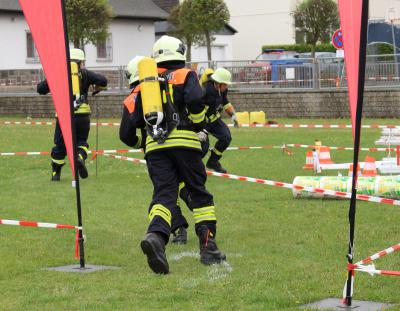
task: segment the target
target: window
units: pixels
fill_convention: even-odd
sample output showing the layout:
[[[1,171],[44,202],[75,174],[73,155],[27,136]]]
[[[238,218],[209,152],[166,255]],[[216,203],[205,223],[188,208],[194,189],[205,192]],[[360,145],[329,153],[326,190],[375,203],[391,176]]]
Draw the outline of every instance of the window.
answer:
[[[39,59],[37,51],[35,47],[34,41],[31,33],[30,32],[26,32],[26,52],[27,50],[26,58],[27,62],[31,62],[35,63],[39,62]]]
[[[100,61],[107,61],[111,62],[112,60],[112,38],[111,34],[108,34],[107,39],[103,42],[97,44],[97,60]]]

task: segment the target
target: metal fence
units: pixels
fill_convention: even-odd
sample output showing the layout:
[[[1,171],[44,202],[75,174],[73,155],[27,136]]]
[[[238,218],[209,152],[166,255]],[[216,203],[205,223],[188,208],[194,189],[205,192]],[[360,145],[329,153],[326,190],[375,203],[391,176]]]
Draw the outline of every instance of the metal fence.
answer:
[[[206,68],[213,68],[224,67],[231,71],[233,83],[231,89],[239,91],[273,91],[323,89],[343,89],[347,87],[347,80],[344,60],[340,58],[323,58],[315,60],[309,58],[303,59],[284,60],[275,62],[260,62],[247,60],[241,61],[227,61],[197,62],[187,63],[187,67],[191,68],[197,72],[200,77]],[[400,68],[400,54],[398,55],[373,55],[367,57],[366,68],[366,88],[391,88],[400,86],[399,72]],[[41,69],[33,70],[0,70],[0,93],[6,94],[13,93],[34,93],[38,82],[44,79],[44,75]],[[109,84],[109,92],[128,92],[128,82],[125,76],[125,65],[115,67],[89,67],[88,69],[101,73],[107,77]]]

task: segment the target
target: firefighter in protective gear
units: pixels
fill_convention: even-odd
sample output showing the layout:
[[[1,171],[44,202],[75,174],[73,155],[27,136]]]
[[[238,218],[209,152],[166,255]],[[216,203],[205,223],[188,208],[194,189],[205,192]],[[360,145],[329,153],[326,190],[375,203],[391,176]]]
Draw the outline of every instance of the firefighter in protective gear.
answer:
[[[72,80],[79,78],[74,85],[74,104],[75,110],[72,117],[77,139],[77,144],[78,148],[77,153],[78,172],[81,178],[88,178],[88,172],[85,163],[89,146],[87,142],[90,129],[90,109],[87,98],[90,85],[95,86],[95,92],[105,89],[107,85],[107,80],[104,76],[88,70],[84,68],[85,57],[84,50],[73,48],[70,52]],[[54,146],[51,151],[52,181],[60,181],[61,170],[65,163],[66,149],[60,126],[57,117],[54,138]],[[37,92],[42,95],[49,93],[50,91],[47,81],[45,80],[37,84]],[[74,67],[76,71],[74,73]]]
[[[139,85],[139,81],[138,64],[145,56],[136,56],[129,62],[126,69],[127,71],[126,76],[129,82],[129,86],[131,90],[131,92],[128,97],[124,100],[123,105],[123,110],[121,122],[120,124],[119,135],[121,141],[130,147],[137,148],[144,148],[145,146],[146,132],[144,128],[145,126],[144,122],[141,122],[141,118],[142,112],[137,113],[137,110],[142,108],[140,107],[136,107],[136,98],[140,89]],[[141,136],[136,134],[137,126],[141,129]],[[136,122],[131,122],[131,117],[134,118],[135,116],[139,116],[139,120],[133,120]]]
[[[157,64],[159,75],[166,83],[161,83],[161,95],[165,109],[169,109],[167,103],[169,95],[175,109],[179,115],[179,124],[169,132],[164,142],[157,141],[149,134],[146,139],[146,151],[145,156],[147,163],[148,171],[154,187],[153,196],[148,212],[150,222],[147,233],[141,243],[142,250],[147,257],[148,264],[155,273],[166,274],[170,271],[165,252],[165,246],[168,242],[171,231],[172,222],[177,212],[177,202],[180,179],[184,182],[190,193],[191,200],[190,207],[193,211],[196,232],[199,238],[200,248],[200,259],[202,263],[207,264],[219,263],[227,258],[216,246],[216,220],[213,196],[206,190],[205,185],[207,177],[202,159],[201,145],[196,133],[203,128],[205,120],[205,108],[202,102],[202,90],[195,72],[185,68],[185,47],[180,40],[169,36],[163,36],[153,45],[153,56]],[[136,108],[143,104],[146,100],[139,91],[136,101]],[[168,120],[169,112],[164,110],[167,123],[175,121]]]
[[[211,150],[211,154],[206,164],[206,167],[215,171],[226,174],[227,170],[221,166],[220,160],[222,154],[228,147],[232,139],[230,131],[227,125],[221,120],[221,111],[224,110],[231,118],[234,123],[235,127],[239,127],[234,109],[227,97],[228,87],[231,83],[231,73],[224,68],[218,68],[211,75],[208,80],[204,85],[204,102],[208,109],[206,115],[207,120],[206,131],[218,139],[215,145]]]

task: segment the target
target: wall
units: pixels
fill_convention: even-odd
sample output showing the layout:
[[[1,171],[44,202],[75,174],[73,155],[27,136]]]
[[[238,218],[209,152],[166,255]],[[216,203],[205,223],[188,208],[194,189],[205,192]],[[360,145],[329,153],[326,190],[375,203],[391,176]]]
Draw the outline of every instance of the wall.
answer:
[[[336,118],[349,117],[349,113],[347,92],[343,91],[317,91],[313,92],[304,92],[236,93],[230,93],[229,98],[234,105],[237,111],[264,111],[268,119],[281,117],[298,118]],[[50,117],[54,116],[54,110],[50,96],[31,95],[31,96],[20,97],[0,96],[0,116],[12,115],[35,117]],[[372,118],[400,118],[400,91],[396,90],[370,90],[365,92],[364,116]],[[96,96],[97,105],[99,105],[100,117],[113,117],[120,118],[122,110],[122,102],[126,95],[106,94]],[[94,116],[96,107],[92,97],[90,100]]]

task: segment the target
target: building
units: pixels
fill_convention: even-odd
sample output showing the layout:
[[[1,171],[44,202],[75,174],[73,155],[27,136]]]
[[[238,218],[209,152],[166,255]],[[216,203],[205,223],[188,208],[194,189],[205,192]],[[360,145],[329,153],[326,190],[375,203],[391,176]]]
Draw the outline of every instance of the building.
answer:
[[[106,67],[125,65],[134,55],[150,55],[155,39],[155,35],[154,22],[167,19],[168,13],[156,5],[150,0],[108,0],[116,16],[112,21],[109,28],[109,35],[107,41],[103,44],[95,46],[91,44],[85,46],[86,58],[86,66],[91,67],[108,66]],[[33,69],[40,68],[41,66],[30,31],[17,0],[0,0],[0,47],[0,69]]]

